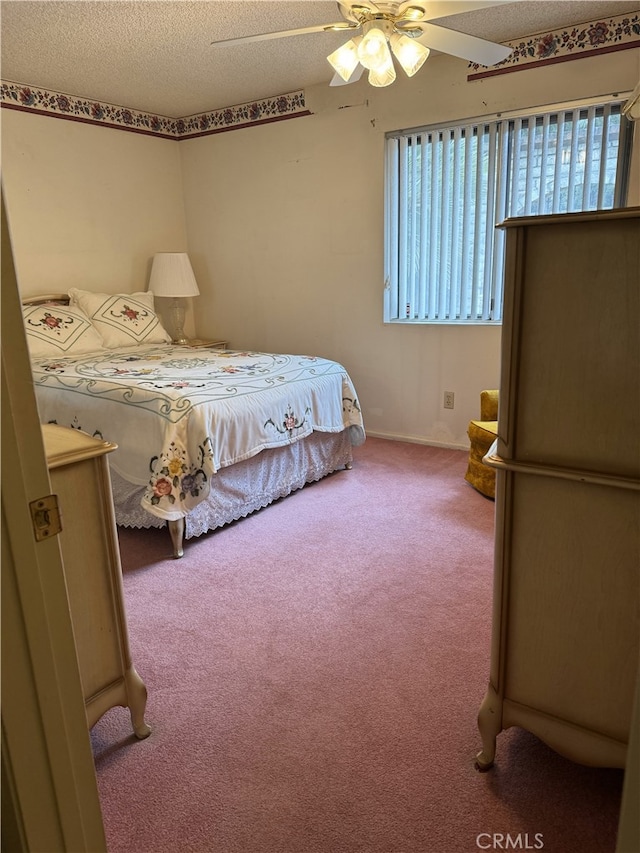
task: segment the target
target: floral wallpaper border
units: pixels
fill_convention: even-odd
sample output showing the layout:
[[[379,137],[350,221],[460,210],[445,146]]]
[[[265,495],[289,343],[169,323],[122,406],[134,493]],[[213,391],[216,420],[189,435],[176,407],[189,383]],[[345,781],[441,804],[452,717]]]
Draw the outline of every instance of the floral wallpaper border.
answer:
[[[0,85],[0,105],[4,108],[14,109],[54,117],[151,135],[176,140],[188,139],[312,114],[306,107],[304,90],[298,91],[248,103],[181,118],[174,118],[147,113],[119,106],[3,80]]]
[[[468,64],[471,71],[467,79],[474,80],[548,64],[591,56],[640,46],[640,12],[629,15],[621,15],[575,26],[554,32],[540,33],[523,39],[506,42],[514,50],[504,61],[490,68],[474,63]]]

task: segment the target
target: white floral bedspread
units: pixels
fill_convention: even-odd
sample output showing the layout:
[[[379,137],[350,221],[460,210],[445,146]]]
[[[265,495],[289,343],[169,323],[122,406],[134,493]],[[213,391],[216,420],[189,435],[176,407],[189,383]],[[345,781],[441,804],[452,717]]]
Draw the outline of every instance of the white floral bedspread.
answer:
[[[226,351],[158,345],[104,351],[73,359],[41,359],[31,362],[41,421],[73,427],[117,444],[119,449],[108,457],[112,468],[130,483],[147,486],[142,504],[152,514],[171,521],[184,516],[209,494],[211,479],[217,470],[248,458],[263,450],[296,442],[313,431],[338,432],[349,428],[353,446],[363,443],[365,436],[362,417],[353,383],[342,365],[324,358],[295,355]]]

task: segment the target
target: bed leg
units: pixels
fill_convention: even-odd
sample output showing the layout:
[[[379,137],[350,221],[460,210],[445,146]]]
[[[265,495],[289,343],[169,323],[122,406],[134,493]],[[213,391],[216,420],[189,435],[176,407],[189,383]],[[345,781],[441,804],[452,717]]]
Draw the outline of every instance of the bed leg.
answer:
[[[185,522],[184,518],[180,518],[180,519],[168,522],[169,531],[173,546],[174,554],[174,558],[179,558],[183,556],[183,540],[185,528]]]
[[[353,467],[353,463],[350,461],[345,464],[346,471],[347,470],[351,470]]]

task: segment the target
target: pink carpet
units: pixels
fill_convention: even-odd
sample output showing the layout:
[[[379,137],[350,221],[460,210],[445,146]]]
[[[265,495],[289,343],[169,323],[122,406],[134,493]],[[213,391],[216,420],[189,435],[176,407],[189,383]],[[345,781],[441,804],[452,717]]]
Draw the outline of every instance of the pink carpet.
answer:
[[[623,772],[588,768],[562,758],[530,734],[513,728],[499,736],[495,769],[483,775],[474,770],[474,756],[481,746],[475,721],[489,672],[494,504],[465,483],[466,453],[370,438],[356,453],[354,469],[337,473],[229,527],[186,543],[184,559],[172,561],[167,531],[119,531],[133,660],[149,691],[147,718],[154,731],[146,741],[134,741],[126,709],[112,709],[93,729],[92,736],[109,853],[463,853],[485,849],[514,849],[543,849],[549,853],[614,853]]]

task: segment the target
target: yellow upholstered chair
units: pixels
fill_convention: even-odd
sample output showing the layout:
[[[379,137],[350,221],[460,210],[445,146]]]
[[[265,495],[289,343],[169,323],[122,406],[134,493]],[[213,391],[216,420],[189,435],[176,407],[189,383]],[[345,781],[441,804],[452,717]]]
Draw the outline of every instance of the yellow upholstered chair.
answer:
[[[487,497],[495,498],[495,470],[483,463],[482,460],[497,437],[499,390],[483,390],[481,394],[480,407],[480,419],[470,421],[468,429],[468,436],[470,440],[470,446],[468,466],[465,478],[472,486]]]

